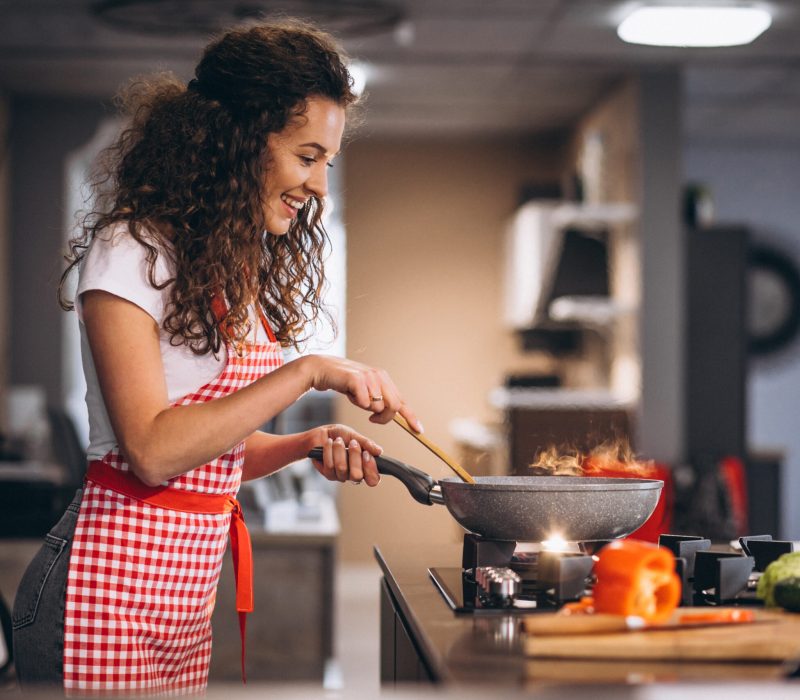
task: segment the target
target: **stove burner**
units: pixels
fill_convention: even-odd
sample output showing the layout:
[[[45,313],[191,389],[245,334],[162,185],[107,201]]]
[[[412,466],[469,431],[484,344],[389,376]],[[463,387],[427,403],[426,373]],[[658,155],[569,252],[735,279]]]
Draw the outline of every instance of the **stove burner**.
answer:
[[[478,595],[481,602],[488,606],[511,607],[521,589],[521,577],[511,569],[503,567],[478,567],[474,572],[474,578],[478,588]]]
[[[429,574],[454,612],[515,614],[558,610],[563,604],[591,594],[593,557],[607,542],[582,542],[574,546],[580,551],[557,552],[545,550],[535,543],[518,549],[515,542],[489,540],[470,533],[464,536],[462,567],[438,567],[429,569]],[[669,548],[676,557],[676,570],[683,584],[681,606],[738,605],[761,605],[755,594],[758,578],[769,563],[785,552],[793,550],[793,543],[773,540],[770,536],[753,536],[740,538],[744,555],[729,550],[712,549],[711,541],[701,537],[685,535],[660,535],[659,545]]]
[[[566,552],[515,550],[518,543],[503,541],[492,541],[473,534],[467,534],[464,539],[462,561],[463,569],[437,568],[429,569],[429,573],[451,607],[457,612],[529,612],[539,610],[556,610],[565,602],[576,600],[586,594],[594,560],[591,556],[579,551]]]

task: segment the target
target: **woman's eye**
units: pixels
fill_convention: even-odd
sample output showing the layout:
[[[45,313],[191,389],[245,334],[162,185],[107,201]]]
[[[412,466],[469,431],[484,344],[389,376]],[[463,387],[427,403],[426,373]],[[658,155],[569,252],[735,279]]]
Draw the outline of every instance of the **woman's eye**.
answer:
[[[316,161],[316,159],[312,157],[306,156],[300,156],[300,160],[304,163],[303,164],[308,166],[313,165]]]

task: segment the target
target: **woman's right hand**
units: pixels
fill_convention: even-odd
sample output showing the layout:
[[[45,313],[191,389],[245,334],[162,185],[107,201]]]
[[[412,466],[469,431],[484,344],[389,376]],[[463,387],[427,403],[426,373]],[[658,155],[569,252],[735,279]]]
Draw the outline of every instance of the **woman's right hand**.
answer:
[[[371,422],[384,424],[392,420],[396,412],[403,416],[416,432],[423,432],[423,427],[412,410],[405,403],[398,389],[386,371],[343,358],[323,355],[309,355],[300,359],[305,365],[310,377],[310,387],[321,391],[334,390],[344,395],[355,405],[372,413],[369,419]]]

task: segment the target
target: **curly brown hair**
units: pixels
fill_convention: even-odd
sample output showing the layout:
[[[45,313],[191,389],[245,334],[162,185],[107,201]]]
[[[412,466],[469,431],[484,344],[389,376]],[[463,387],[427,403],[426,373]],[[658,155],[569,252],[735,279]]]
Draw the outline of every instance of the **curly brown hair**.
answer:
[[[217,353],[225,339],[210,309],[213,295],[222,291],[229,309],[226,324],[235,341],[241,344],[249,331],[248,308],[257,298],[266,313],[282,346],[297,345],[305,339],[301,331],[324,312],[321,297],[325,283],[322,259],[328,238],[321,221],[323,201],[313,196],[284,236],[267,235],[262,196],[269,158],[266,146],[269,134],[282,131],[291,120],[303,114],[309,97],[327,98],[349,110],[357,101],[344,53],[329,35],[305,23],[289,20],[231,30],[207,46],[188,87],[170,73],[135,79],[116,99],[131,121],[114,144],[103,152],[93,184],[97,204],[84,218],[81,234],[69,242],[68,266],[59,284],[59,300],[64,309],[74,308],[63,292],[66,279],[84,257],[96,234],[121,222],[146,250],[149,283],[160,290],[172,284],[162,326],[174,345],[188,345],[196,354]],[[156,258],[167,251],[174,266],[174,277],[159,284],[155,278]]]

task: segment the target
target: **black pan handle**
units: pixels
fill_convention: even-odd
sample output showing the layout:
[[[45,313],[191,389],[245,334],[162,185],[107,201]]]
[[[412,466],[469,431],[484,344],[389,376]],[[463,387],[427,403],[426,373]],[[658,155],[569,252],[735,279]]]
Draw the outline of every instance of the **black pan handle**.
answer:
[[[380,474],[392,476],[396,478],[404,484],[413,498],[424,505],[432,505],[431,492],[436,485],[435,480],[428,474],[416,468],[392,458],[382,456],[374,457]],[[308,453],[308,457],[318,461],[322,461],[322,447],[314,448]]]

